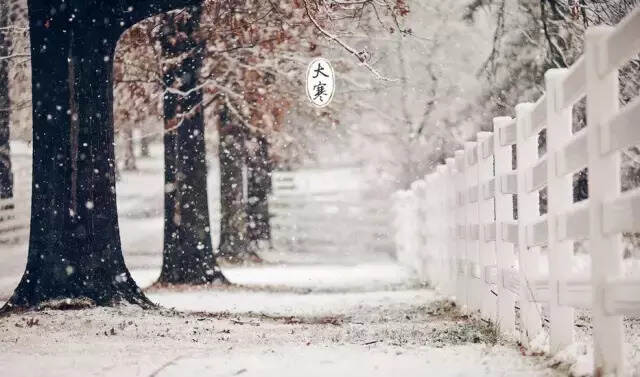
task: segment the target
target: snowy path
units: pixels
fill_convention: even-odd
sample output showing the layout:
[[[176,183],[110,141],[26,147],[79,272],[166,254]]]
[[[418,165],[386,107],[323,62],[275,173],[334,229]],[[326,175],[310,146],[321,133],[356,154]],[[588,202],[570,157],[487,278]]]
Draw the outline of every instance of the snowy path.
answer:
[[[250,268],[225,268],[225,275],[243,288],[178,292],[162,291],[148,292],[150,298],[164,307],[179,310],[145,311],[132,307],[70,311],[44,311],[0,319],[0,376],[38,377],[131,376],[258,376],[262,377],[337,376],[519,376],[554,376],[562,374],[545,366],[550,362],[542,357],[522,356],[514,344],[496,338],[490,328],[467,320],[442,302],[434,291],[420,287],[408,270],[374,255],[352,255],[346,250],[339,262],[369,261],[354,265],[336,265],[324,255],[317,259],[324,265],[278,265]],[[118,184],[118,202],[125,258],[135,280],[143,287],[153,284],[159,273],[162,245],[162,163],[158,158],[139,161],[140,172],[124,174],[125,179]],[[24,271],[27,246],[23,244],[2,248],[0,267],[0,303],[10,295]],[[268,256],[268,260],[300,261],[301,256],[278,252]],[[211,173],[210,192],[213,209],[216,204],[215,175]],[[304,254],[307,262],[312,256]]]
[[[148,295],[165,307],[175,307],[184,311],[144,311],[132,307],[75,311],[47,311],[0,319],[0,369],[5,376],[237,376],[388,376],[395,374],[402,376],[554,376],[562,374],[545,366],[547,362],[544,358],[532,356],[522,357],[514,344],[496,339],[491,329],[471,322],[441,301],[433,291],[415,285],[409,272],[401,267],[387,264],[368,264],[356,266],[285,266],[227,269],[230,278],[249,287],[220,290],[193,290],[185,292],[153,291]],[[153,277],[151,272],[138,273],[138,279]]]

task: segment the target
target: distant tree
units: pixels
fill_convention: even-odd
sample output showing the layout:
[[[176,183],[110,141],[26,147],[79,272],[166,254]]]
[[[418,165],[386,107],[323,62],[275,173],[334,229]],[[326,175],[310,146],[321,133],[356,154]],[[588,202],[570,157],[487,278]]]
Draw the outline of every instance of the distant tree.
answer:
[[[325,9],[314,1],[274,2],[259,0],[234,0],[217,6],[207,13],[208,20],[203,30],[210,42],[205,59],[203,82],[205,90],[213,99],[218,116],[221,205],[221,226],[219,254],[228,260],[239,262],[249,259],[259,260],[256,250],[258,240],[268,240],[270,236],[268,196],[271,188],[272,155],[268,149],[272,141],[280,139],[280,144],[291,144],[292,138],[283,129],[285,115],[297,104],[296,113],[316,113],[303,95],[300,81],[309,59],[318,53],[317,44],[311,41],[318,38],[322,21],[316,20],[315,15],[326,16]],[[285,149],[274,153],[286,154]]]
[[[165,193],[164,243],[162,272],[158,281],[162,284],[203,284],[227,281],[217,264],[212,243],[208,202],[205,133],[203,109],[203,93],[199,79],[206,42],[199,33],[202,5],[197,5],[180,12],[172,12],[159,17],[156,37],[162,52],[162,67],[164,90],[164,103]]]
[[[10,5],[8,1],[3,1],[0,5],[0,199],[12,197],[13,193],[13,178],[11,168],[10,148],[9,144],[10,132],[9,124],[10,126],[11,103],[9,95],[9,60],[11,39],[9,29],[9,21]]]
[[[150,121],[156,123],[162,119],[163,114],[161,103],[160,85],[156,84],[155,80],[160,80],[160,59],[156,58],[152,27],[154,18],[143,21],[128,29],[119,40],[114,61],[114,79],[115,83],[114,96],[115,106],[114,117],[118,145],[121,149],[116,157],[122,160],[123,170],[137,170],[136,147],[140,145],[140,157],[149,157],[149,141],[158,135],[149,132],[146,126]],[[141,131],[139,136],[134,133],[135,129]]]
[[[140,139],[140,153],[141,157],[150,157],[150,145],[151,139],[149,136],[145,136],[143,135]]]
[[[125,301],[145,306],[152,305],[130,276],[122,255],[116,206],[113,113],[113,63],[117,40],[126,29],[148,17],[177,8],[198,4],[195,0],[97,1],[30,0],[28,4],[33,88],[33,174],[31,228],[27,266],[24,276],[3,310],[34,307],[47,300],[84,298],[102,306]],[[71,135],[69,130],[77,130],[77,135]],[[77,145],[70,141],[77,136]]]
[[[25,24],[26,7],[22,0],[5,0],[0,5],[0,199],[13,197],[14,187],[9,140],[13,130],[19,133],[12,121],[12,117],[23,105],[20,98],[13,98],[16,94],[27,89],[21,85],[15,85],[24,79],[18,72],[22,67],[22,63],[29,57],[23,50],[23,42],[25,38]],[[12,91],[12,85],[17,87]]]
[[[8,56],[2,56],[8,64],[8,79],[10,103],[9,114],[11,139],[31,141],[31,76],[27,5],[27,0],[7,0],[9,12],[8,18],[9,22],[7,28],[0,31],[8,38],[7,49]]]
[[[221,258],[233,263],[241,262],[250,258],[252,253],[248,230],[248,221],[244,191],[244,169],[246,156],[245,139],[245,129],[238,119],[233,117],[228,106],[222,105],[222,110],[218,111],[219,121],[218,133],[219,137],[220,191],[221,214],[220,231],[220,239],[218,247],[218,252]]]
[[[328,43],[340,43],[358,62],[377,74],[370,65],[364,53],[356,51],[340,40],[330,38],[331,15],[358,18],[357,4],[340,4],[330,10],[315,0],[288,2],[274,2],[262,0],[234,0],[223,2],[206,2],[203,11],[199,34],[208,44],[203,50],[203,63],[199,88],[204,91],[199,107],[194,103],[182,108],[178,115],[177,130],[187,124],[181,119],[191,117],[192,109],[213,109],[211,119],[218,131],[221,186],[221,231],[218,249],[219,255],[235,261],[257,257],[250,243],[253,219],[264,221],[259,228],[267,229],[268,213],[256,214],[257,210],[268,212],[267,195],[269,183],[262,168],[272,161],[260,161],[256,158],[288,153],[295,141],[286,127],[284,116],[297,104],[296,113],[307,113],[310,118],[325,119],[328,112],[311,108],[301,90],[301,79],[309,58],[319,53],[317,38],[328,39]],[[119,59],[129,72],[139,72],[138,78],[124,80],[123,91],[129,87],[149,98],[180,94],[180,90],[168,86],[163,79],[162,57],[156,52],[157,65],[150,54],[143,59]],[[272,153],[263,150],[251,157],[246,148],[254,140],[266,140],[258,144],[263,149],[271,145],[277,146]],[[380,11],[394,17],[403,12],[403,6],[385,5]],[[147,35],[149,30],[162,30],[154,21],[138,34]],[[144,42],[134,49],[122,42],[124,48],[133,53],[145,50]],[[153,83],[143,91],[137,91],[140,81]],[[373,11],[377,4],[365,2],[365,8]],[[249,197],[244,196],[245,178],[249,192]],[[146,45],[153,46],[153,40],[147,36]],[[299,146],[294,153],[303,152],[305,148]],[[186,37],[182,34],[174,40]]]
[[[250,136],[249,144],[247,150],[247,198],[248,232],[249,240],[255,244],[264,241],[271,241],[271,236],[270,217],[268,196],[271,192],[272,188],[272,164],[268,139],[263,134],[255,134]]]
[[[123,169],[125,171],[133,171],[137,170],[136,158],[135,149],[135,141],[133,132],[133,128],[134,127],[130,126],[125,128],[121,131],[125,146],[124,154]]]
[[[280,6],[257,0],[235,0],[212,6],[207,13],[203,33],[210,42],[210,48],[206,49],[203,82],[205,90],[212,100],[218,126],[219,143],[218,148],[220,172],[220,196],[221,214],[218,252],[221,257],[230,262],[241,262],[247,260],[260,261],[251,239],[251,219],[248,211],[250,200],[245,194],[245,188],[249,187],[249,152],[246,147],[251,138],[251,130],[264,134],[273,133],[274,129],[268,129],[260,124],[265,110],[256,106],[259,100],[258,88],[263,89],[262,96],[266,93],[265,76],[257,67],[269,61],[267,67],[277,69],[277,55],[273,53],[274,46],[282,46],[287,43],[297,43],[284,39],[282,25],[274,20],[269,10]],[[270,93],[274,98],[282,97],[277,90]]]

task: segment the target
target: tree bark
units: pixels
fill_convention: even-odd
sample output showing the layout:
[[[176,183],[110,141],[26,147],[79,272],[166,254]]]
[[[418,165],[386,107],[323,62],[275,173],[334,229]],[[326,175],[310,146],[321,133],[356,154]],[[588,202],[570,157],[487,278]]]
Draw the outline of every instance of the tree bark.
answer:
[[[250,250],[249,237],[247,230],[247,209],[244,197],[243,170],[246,156],[244,130],[231,116],[230,111],[226,106],[222,106],[219,112],[219,148],[221,213],[220,236],[218,255],[228,261],[234,263],[238,263],[247,259],[253,254]]]
[[[113,111],[113,61],[117,41],[124,30],[145,18],[161,12],[196,3],[188,0],[124,1],[28,0],[31,47],[33,119],[33,172],[31,230],[26,271],[13,295],[2,310],[34,307],[46,301],[60,299],[87,299],[98,305],[110,305],[124,301],[145,306],[152,305],[135,283],[125,265],[121,247],[116,204]],[[78,121],[77,168],[72,168],[71,124]],[[77,183],[72,190],[72,179]]]
[[[9,94],[9,59],[2,59],[0,62],[0,199],[5,199],[13,196],[13,178],[11,168],[10,147],[9,143],[10,135],[10,122],[11,106]],[[6,0],[0,4],[0,57],[4,57],[9,56],[11,48],[10,32],[6,28],[9,23],[9,4]]]
[[[189,15],[166,14],[163,19],[160,40],[164,57],[172,62],[163,67],[163,78],[166,88],[177,88],[183,93],[190,93],[186,96],[167,92],[164,97],[165,134],[164,138],[165,150],[165,206],[163,263],[161,275],[158,282],[162,284],[204,284],[216,282],[228,283],[216,262],[211,239],[211,230],[208,203],[206,151],[203,113],[202,108],[203,91],[197,88],[203,56],[204,43],[197,34],[202,10],[201,6],[195,6],[189,9]],[[175,61],[182,56],[179,62]]]
[[[137,170],[136,161],[135,150],[135,146],[133,136],[133,129],[130,127],[126,127],[123,131],[125,139],[125,148],[123,170],[126,171],[133,171]]]
[[[146,158],[146,157],[150,157],[150,138],[147,136],[142,136],[140,140],[140,145],[141,157]]]
[[[264,135],[255,135],[252,141],[250,151],[247,160],[247,191],[248,195],[247,208],[249,226],[248,228],[249,238],[254,244],[260,241],[271,241],[271,234],[268,196],[271,192],[272,187],[271,174],[272,169],[269,154],[269,145],[268,141]]]

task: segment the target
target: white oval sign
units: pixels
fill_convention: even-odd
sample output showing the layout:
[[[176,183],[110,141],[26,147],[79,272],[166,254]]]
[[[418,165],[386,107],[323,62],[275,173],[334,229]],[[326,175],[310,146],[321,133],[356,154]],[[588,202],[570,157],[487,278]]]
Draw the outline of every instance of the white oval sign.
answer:
[[[329,61],[323,58],[315,58],[309,65],[307,70],[306,91],[309,99],[316,107],[324,107],[329,105],[334,95],[335,89],[335,78],[334,71]]]

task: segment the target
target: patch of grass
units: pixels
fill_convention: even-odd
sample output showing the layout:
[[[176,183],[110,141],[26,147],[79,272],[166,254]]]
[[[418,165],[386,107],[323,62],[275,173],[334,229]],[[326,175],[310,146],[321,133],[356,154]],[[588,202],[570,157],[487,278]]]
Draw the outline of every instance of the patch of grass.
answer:
[[[442,300],[431,303],[425,310],[427,314],[435,319],[441,320],[445,321],[445,326],[441,328],[434,327],[429,337],[429,341],[435,343],[436,346],[454,345],[472,343],[481,343],[491,345],[496,345],[500,340],[499,330],[497,325],[486,321],[474,318],[460,312],[454,302],[447,300]]]

